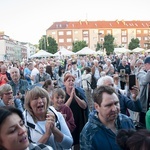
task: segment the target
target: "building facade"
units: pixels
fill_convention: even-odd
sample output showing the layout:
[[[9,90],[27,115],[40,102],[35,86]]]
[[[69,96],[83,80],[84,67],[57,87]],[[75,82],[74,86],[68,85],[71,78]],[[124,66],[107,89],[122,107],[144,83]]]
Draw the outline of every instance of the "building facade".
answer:
[[[148,45],[150,42],[150,21],[128,21],[120,20],[122,21],[117,20],[113,21],[89,21],[85,20],[87,21],[79,21],[69,22],[65,21],[59,22],[54,22],[46,31],[46,35],[51,37],[55,39],[58,44],[59,48],[59,49],[63,47],[69,49],[67,50],[72,50],[72,42],[85,40],[88,45],[88,47],[94,50],[96,49],[97,43],[102,44],[103,44],[105,35],[112,34],[115,39],[114,38],[114,43],[116,47],[123,47],[128,48],[129,43],[130,43],[132,38],[138,38],[140,42],[140,47],[146,49],[147,49]]]
[[[28,59],[31,55],[35,54],[36,50],[36,47],[33,45],[29,43],[20,42],[15,40],[13,40],[8,36],[4,34],[0,34],[0,60],[3,60],[16,61],[16,60],[21,62],[21,61],[25,59],[28,60]]]

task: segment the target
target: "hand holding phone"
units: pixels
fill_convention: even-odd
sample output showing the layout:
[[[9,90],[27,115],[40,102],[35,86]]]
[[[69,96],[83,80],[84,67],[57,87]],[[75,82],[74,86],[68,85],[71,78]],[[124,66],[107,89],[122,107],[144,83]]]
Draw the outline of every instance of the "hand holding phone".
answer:
[[[129,75],[129,89],[132,90],[132,88],[135,84],[136,86],[136,79],[135,75]]]

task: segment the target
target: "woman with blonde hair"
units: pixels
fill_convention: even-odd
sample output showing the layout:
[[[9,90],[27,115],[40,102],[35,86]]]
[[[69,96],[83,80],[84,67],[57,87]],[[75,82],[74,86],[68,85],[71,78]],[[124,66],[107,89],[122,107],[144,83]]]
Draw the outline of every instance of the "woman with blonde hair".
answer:
[[[49,106],[50,100],[48,92],[43,88],[41,87],[34,87],[34,88],[26,93],[25,100],[25,109],[26,109],[24,113],[25,121],[25,123],[29,131],[30,139],[34,142],[36,142],[46,144],[51,146],[56,150],[70,149],[72,145],[73,141],[71,134],[63,116],[60,112],[57,112],[54,108]]]

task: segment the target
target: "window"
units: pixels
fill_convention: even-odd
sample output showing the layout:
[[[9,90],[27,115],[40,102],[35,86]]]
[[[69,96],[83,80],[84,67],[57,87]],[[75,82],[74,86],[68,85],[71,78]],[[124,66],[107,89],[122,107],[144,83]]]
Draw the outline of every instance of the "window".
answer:
[[[64,39],[59,39],[59,43],[63,43],[64,41]]]
[[[72,49],[72,46],[67,46],[67,49]]]
[[[99,33],[100,34],[104,34],[104,30],[100,30]]]
[[[127,37],[122,37],[122,42],[127,42]]]
[[[141,41],[141,37],[136,37],[140,40],[138,41]]]
[[[122,35],[127,35],[127,31],[125,29],[123,32],[122,30]]]
[[[64,32],[63,31],[59,31],[58,34],[60,35],[64,35]]]
[[[137,30],[137,34],[141,34],[141,30]]]
[[[144,40],[148,40],[148,37],[144,37]]]
[[[88,43],[88,37],[84,37],[83,40],[87,42],[85,43]]]
[[[144,30],[144,34],[148,34],[148,30]]]
[[[71,38],[67,38],[67,42],[72,42],[72,39]]]
[[[78,41],[78,38],[75,38],[74,41]]]
[[[75,34],[78,34],[78,31],[74,31]]]
[[[83,35],[88,35],[88,31],[83,31]]]
[[[66,33],[67,35],[71,35],[71,31],[67,31]]]

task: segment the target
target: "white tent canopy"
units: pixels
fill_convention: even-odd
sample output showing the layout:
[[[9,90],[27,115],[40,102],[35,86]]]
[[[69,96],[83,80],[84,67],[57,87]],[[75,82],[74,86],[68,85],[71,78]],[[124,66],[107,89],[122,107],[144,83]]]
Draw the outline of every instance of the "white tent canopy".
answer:
[[[50,53],[45,51],[46,50],[39,50],[38,52],[33,55],[30,56],[30,58],[41,57],[50,57],[54,55]]]
[[[77,52],[76,53],[76,54],[81,55],[86,55],[95,54],[97,53],[93,50],[87,47],[84,47],[84,48]]]
[[[131,50],[124,48],[114,48],[114,52],[117,53],[130,53],[131,51]]]
[[[137,47],[138,48],[136,48],[131,51],[136,53],[145,51],[145,49]]]
[[[146,49],[148,50],[146,50],[144,51],[149,53],[150,51],[150,49]]]
[[[103,51],[99,50],[95,52],[97,53],[95,54],[103,55],[105,53]]]
[[[59,56],[61,55],[64,56],[68,56],[76,54],[75,53],[64,48],[61,49],[53,55],[55,56]]]

